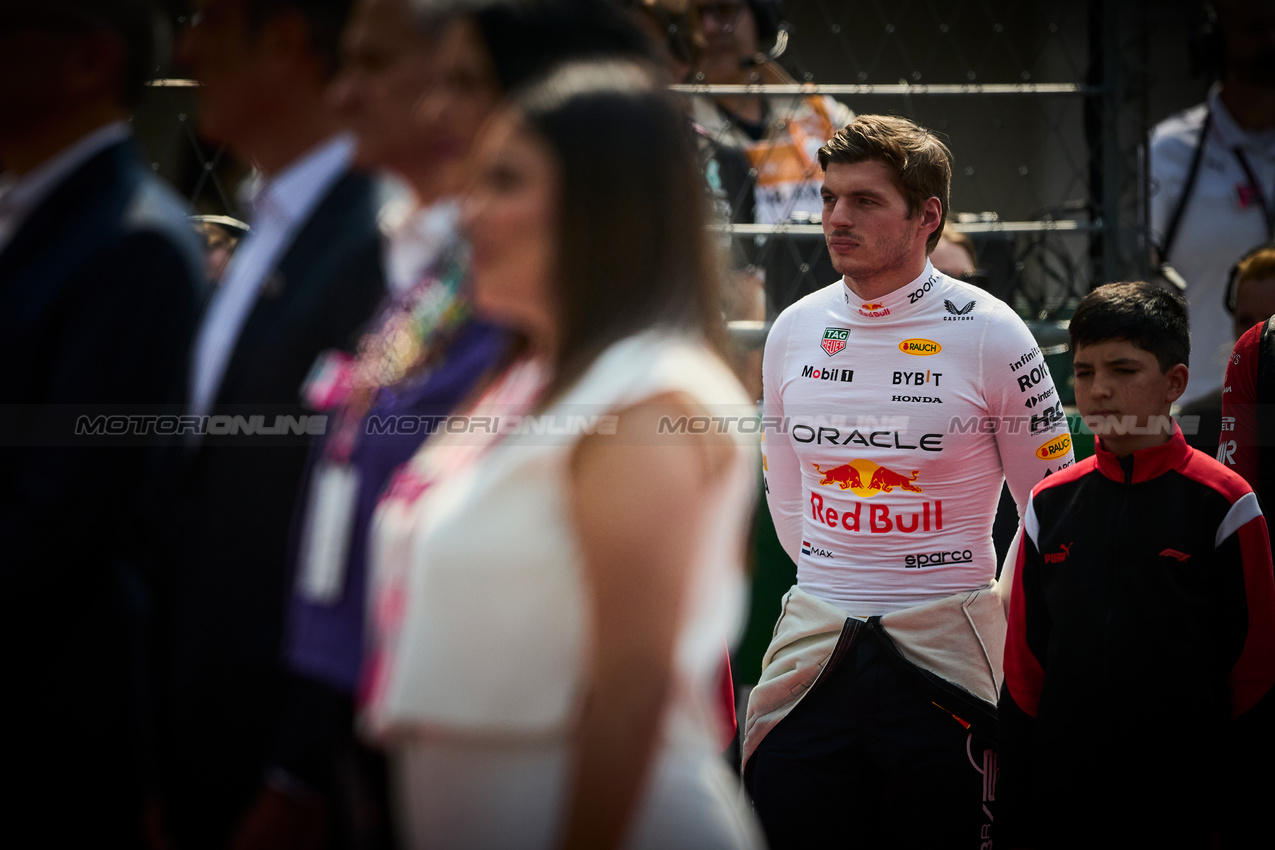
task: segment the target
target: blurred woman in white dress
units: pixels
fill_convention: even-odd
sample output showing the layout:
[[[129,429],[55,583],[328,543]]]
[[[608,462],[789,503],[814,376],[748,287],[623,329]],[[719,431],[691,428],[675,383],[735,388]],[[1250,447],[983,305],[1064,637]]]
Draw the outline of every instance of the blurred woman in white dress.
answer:
[[[719,355],[718,257],[705,227],[705,200],[684,117],[655,72],[632,63],[593,62],[564,66],[524,92],[490,124],[476,154],[474,182],[463,204],[462,223],[471,242],[474,297],[481,312],[523,333],[526,350],[477,400],[400,470],[378,508],[373,549],[372,660],[363,713],[364,727],[390,750],[404,835],[412,846],[450,848],[757,848],[760,835],[721,752],[717,684],[725,641],[735,638],[744,611],[742,566],[758,469],[752,405]]]

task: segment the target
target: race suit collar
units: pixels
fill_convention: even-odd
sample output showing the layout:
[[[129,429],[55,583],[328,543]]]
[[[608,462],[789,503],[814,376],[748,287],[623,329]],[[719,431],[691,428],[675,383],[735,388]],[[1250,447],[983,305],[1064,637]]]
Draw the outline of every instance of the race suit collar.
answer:
[[[1138,483],[1151,480],[1180,466],[1188,457],[1192,449],[1186,442],[1180,427],[1175,420],[1173,436],[1167,441],[1159,445],[1135,451],[1126,457],[1126,463],[1132,460],[1132,474],[1128,483]],[[1099,471],[1109,479],[1125,482],[1125,468],[1118,457],[1104,448],[1099,437],[1095,442],[1095,455]]]
[[[925,267],[921,274],[911,282],[891,292],[870,301],[866,301],[853,292],[843,279],[841,287],[844,301],[850,314],[870,319],[882,319],[921,309],[923,301],[926,305],[933,299],[929,296],[941,286],[944,279],[927,259]]]

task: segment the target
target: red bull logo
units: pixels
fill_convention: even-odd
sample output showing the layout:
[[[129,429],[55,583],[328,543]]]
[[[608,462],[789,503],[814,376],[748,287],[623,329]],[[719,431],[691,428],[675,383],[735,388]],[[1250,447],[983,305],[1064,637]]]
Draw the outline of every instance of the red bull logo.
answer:
[[[931,340],[919,338],[913,338],[901,341],[898,345],[899,350],[904,353],[917,356],[929,356],[939,353],[942,349],[941,344]]]
[[[861,306],[858,310],[859,314],[867,317],[876,318],[890,315],[890,310],[882,303],[868,303]]]
[[[1070,435],[1064,435],[1060,437],[1052,438],[1041,444],[1035,452],[1036,457],[1043,460],[1052,460],[1066,454],[1071,448],[1072,443]]]
[[[856,459],[825,471],[817,464],[812,464],[822,477],[819,483],[824,486],[836,486],[843,490],[850,490],[857,496],[868,499],[880,492],[891,493],[896,488],[909,492],[919,493],[923,492],[922,488],[914,485],[920,471],[911,469],[909,476],[864,459]]]
[[[826,505],[823,496],[817,492],[811,492],[810,499],[812,520],[834,529],[839,527],[850,532],[867,532],[872,534],[897,532],[904,533],[939,531],[943,529],[941,500],[921,502],[919,510],[892,513],[889,506],[882,504],[870,505],[865,518],[862,502],[853,502],[839,510]]]

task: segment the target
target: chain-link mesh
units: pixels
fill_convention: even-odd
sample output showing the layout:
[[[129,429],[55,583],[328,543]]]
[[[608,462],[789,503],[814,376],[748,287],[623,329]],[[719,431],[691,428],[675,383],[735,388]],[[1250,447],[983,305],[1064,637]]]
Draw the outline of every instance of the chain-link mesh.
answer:
[[[1101,154],[1095,134],[1102,104],[1118,68],[1096,78],[1097,62],[1112,37],[1093,24],[1109,16],[1103,3],[1026,4],[1015,0],[929,0],[893,2],[816,0],[788,5],[788,47],[779,60],[797,82],[816,83],[803,93],[831,95],[857,112],[901,114],[944,135],[955,158],[949,227],[973,236],[986,286],[1028,316],[1055,316],[1096,281],[1093,254],[1106,228],[1127,224],[1104,219],[1103,189],[1138,197],[1137,172],[1120,175],[1127,184],[1108,187],[1096,183],[1095,161]],[[758,246],[753,260],[766,271],[771,313],[803,294],[833,281],[817,226],[803,226],[757,236],[757,228],[735,228],[737,237]],[[685,87],[689,93],[730,94],[733,90],[719,87]],[[777,97],[792,90],[763,85],[755,89]],[[800,212],[787,221],[808,224]]]
[[[799,95],[828,94],[857,113],[891,113],[906,116],[942,134],[956,158],[948,228],[972,234],[979,256],[980,282],[1029,317],[1055,317],[1096,283],[1145,272],[1145,139],[1149,124],[1148,39],[1168,17],[1191,5],[1183,0],[1152,5],[1143,0],[1026,3],[1019,0],[791,0],[784,7],[786,49],[777,61],[799,86],[750,86],[773,102]],[[187,80],[157,80],[143,101],[134,123],[155,168],[179,188],[198,212],[243,216],[234,191],[249,170],[222,150],[201,140],[194,127],[196,91]],[[834,281],[816,216],[798,213],[777,224],[739,220],[725,228],[765,280],[769,317],[799,296]],[[1184,51],[1170,44],[1160,51],[1161,67],[1183,63]],[[712,96],[724,89],[692,84],[678,88],[691,95]],[[1178,109],[1199,98],[1198,85],[1171,104]],[[187,23],[180,0],[173,0],[175,30]]]

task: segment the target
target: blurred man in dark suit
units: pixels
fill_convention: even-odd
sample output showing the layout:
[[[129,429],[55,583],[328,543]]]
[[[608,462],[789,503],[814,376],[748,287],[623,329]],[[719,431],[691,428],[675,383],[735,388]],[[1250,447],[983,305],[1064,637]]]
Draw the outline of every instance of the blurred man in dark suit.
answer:
[[[0,418],[0,664],[7,694],[0,702],[0,756],[8,781],[0,802],[0,843],[16,847],[139,847],[144,799],[152,778],[147,663],[148,596],[143,579],[156,484],[146,436],[76,436],[76,420],[109,412],[121,416],[154,414],[178,399],[202,281],[200,250],[181,202],[139,160],[127,119],[154,65],[155,12],[146,0],[0,0],[0,301],[0,397],[7,410]]]
[[[340,132],[323,99],[337,65],[339,37],[349,11],[350,0],[202,0],[181,43],[180,57],[199,81],[200,131],[253,163],[263,177],[259,190],[249,200],[251,229],[236,250],[200,322],[190,362],[190,414],[261,416],[269,427],[277,416],[305,417],[299,390],[319,354],[351,346],[384,292],[373,185],[350,170],[353,141]],[[306,806],[306,792],[265,774],[272,735],[277,726],[284,679],[280,653],[288,529],[307,453],[306,439],[296,435],[254,437],[206,435],[190,450],[174,521],[174,578],[166,596],[168,654],[163,699],[166,821],[179,847],[222,847],[247,812],[264,780],[270,786],[271,805]]]

